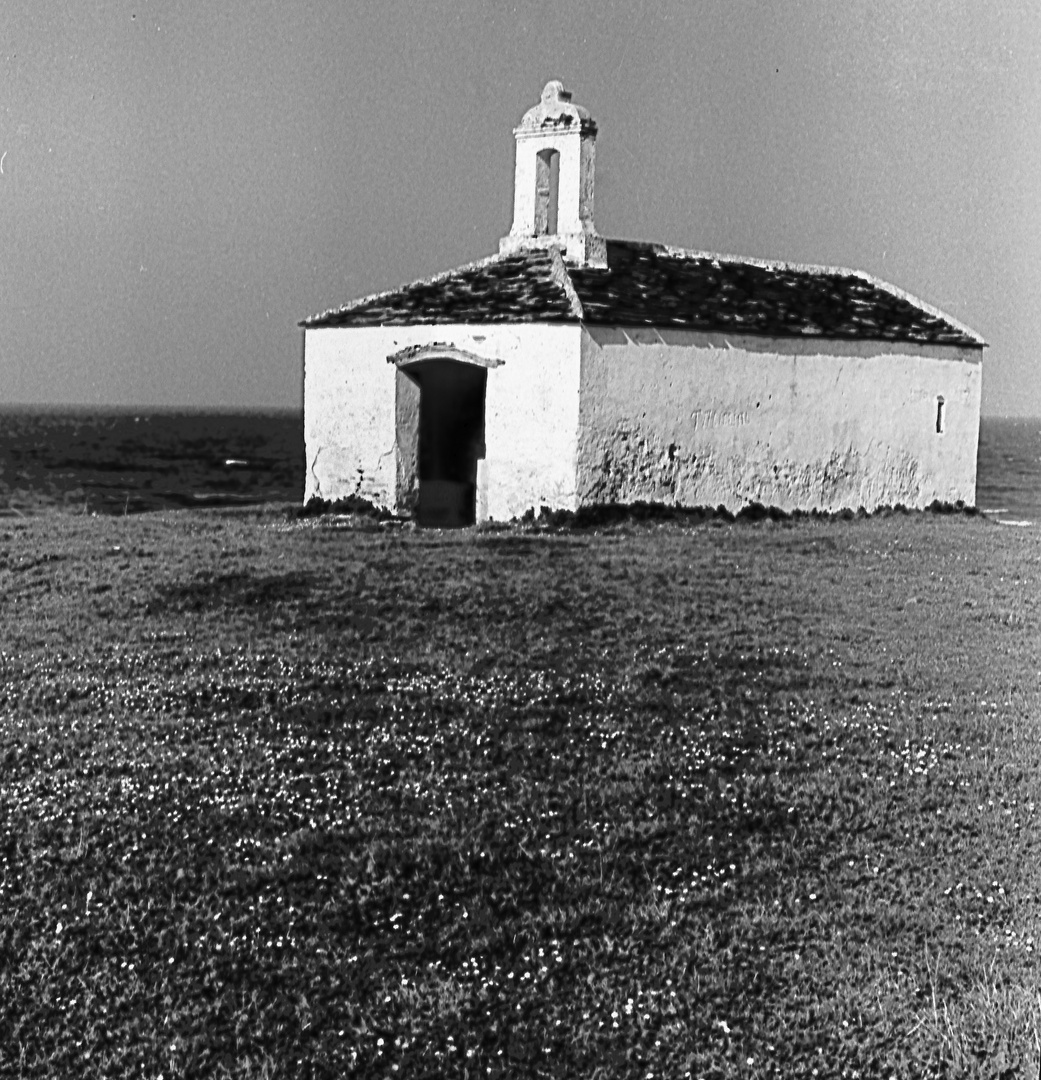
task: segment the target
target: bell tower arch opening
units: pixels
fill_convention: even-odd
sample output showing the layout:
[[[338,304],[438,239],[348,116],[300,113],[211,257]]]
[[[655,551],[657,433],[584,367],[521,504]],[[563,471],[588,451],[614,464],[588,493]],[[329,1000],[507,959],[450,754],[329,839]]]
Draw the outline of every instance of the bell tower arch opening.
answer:
[[[560,154],[558,150],[550,148],[539,152],[536,160],[535,203],[535,236],[557,235],[558,218]]]

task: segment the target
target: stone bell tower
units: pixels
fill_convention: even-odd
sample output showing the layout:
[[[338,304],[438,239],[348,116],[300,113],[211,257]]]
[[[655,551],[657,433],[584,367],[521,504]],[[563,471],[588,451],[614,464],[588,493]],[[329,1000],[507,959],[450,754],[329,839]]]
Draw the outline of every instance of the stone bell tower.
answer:
[[[606,268],[606,244],[596,232],[593,221],[594,171],[596,124],[587,110],[571,103],[571,95],[557,79],[546,83],[539,104],[528,110],[514,132],[516,143],[514,218],[510,233],[499,241],[501,255],[523,250],[557,248],[568,265]]]

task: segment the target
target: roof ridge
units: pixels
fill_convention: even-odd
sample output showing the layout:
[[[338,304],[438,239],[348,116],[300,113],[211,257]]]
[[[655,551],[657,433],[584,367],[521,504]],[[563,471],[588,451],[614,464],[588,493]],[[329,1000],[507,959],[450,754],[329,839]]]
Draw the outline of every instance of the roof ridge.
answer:
[[[551,276],[561,287],[567,296],[573,317],[579,320],[584,320],[584,309],[559,249],[554,247],[549,249],[551,256]]]
[[[682,248],[654,242],[615,240],[610,242],[650,248],[657,253],[671,257],[708,259],[712,261],[742,264],[772,270],[783,270],[832,276],[855,277],[900,299],[937,318],[941,319],[979,345],[987,348],[987,342],[979,333],[946,312],[898,286],[865,271],[846,267],[798,263],[785,260],[774,260],[755,257],[734,255]]]

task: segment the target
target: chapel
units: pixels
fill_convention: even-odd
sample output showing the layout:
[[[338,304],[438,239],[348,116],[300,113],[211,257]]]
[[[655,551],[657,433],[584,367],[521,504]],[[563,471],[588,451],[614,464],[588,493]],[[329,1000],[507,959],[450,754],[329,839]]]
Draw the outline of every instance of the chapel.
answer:
[[[359,497],[433,527],[517,518],[532,509],[643,502],[738,509],[753,502],[790,511],[974,502],[984,339],[966,325],[892,285],[861,271],[731,256],[599,236],[594,221],[596,122],[555,79],[514,130],[516,149],[512,226],[494,255],[436,276],[352,301],[303,320],[306,500]]]

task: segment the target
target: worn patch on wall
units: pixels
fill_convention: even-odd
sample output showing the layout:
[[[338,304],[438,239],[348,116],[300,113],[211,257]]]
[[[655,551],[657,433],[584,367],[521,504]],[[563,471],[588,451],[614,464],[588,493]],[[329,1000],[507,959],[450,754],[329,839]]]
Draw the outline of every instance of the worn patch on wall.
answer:
[[[920,463],[910,455],[882,447],[867,456],[847,447],[810,463],[770,455],[768,446],[753,443],[746,454],[721,453],[704,446],[692,447],[631,424],[619,424],[610,436],[587,441],[580,463],[580,500],[582,504],[647,501],[685,505],[726,506],[733,511],[753,501],[787,510],[817,508],[831,510],[901,504],[912,506],[921,503],[923,488]]]
[[[696,484],[704,469],[703,463],[696,456],[673,441],[666,441],[659,434],[621,423],[609,437],[597,439],[583,454],[586,468],[581,468],[580,498],[582,502],[628,502],[640,500],[675,502],[681,493]]]

